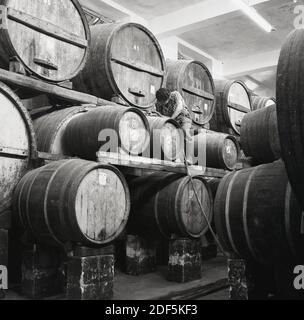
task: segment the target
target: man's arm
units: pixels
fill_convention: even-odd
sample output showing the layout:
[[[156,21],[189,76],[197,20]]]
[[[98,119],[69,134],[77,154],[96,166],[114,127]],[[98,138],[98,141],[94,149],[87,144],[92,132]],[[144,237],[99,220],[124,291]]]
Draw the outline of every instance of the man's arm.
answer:
[[[183,111],[184,105],[184,101],[180,93],[178,92],[174,92],[171,94],[173,94],[175,99],[176,105],[175,110],[172,116],[171,117],[172,119],[176,119],[181,113]]]

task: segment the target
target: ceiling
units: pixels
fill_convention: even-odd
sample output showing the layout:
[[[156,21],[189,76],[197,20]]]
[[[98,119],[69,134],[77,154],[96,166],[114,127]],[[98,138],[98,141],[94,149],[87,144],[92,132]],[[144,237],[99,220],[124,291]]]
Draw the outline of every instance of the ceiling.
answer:
[[[173,11],[176,11],[184,8],[184,7],[193,5],[201,2],[205,0],[186,0],[188,1],[180,0],[124,0],[113,0],[116,2],[134,12],[140,16],[147,19],[151,19],[158,16],[167,14]]]
[[[278,30],[269,34],[265,32],[256,24],[240,11],[227,15],[220,21],[216,18],[212,21],[208,21],[208,25],[194,32],[190,32],[180,35],[181,38],[199,48],[203,48],[208,53],[218,59],[224,61],[228,59],[235,59],[268,51],[272,51],[281,48],[282,43],[288,34],[292,31],[294,18],[295,16],[293,12],[295,6],[293,1],[283,0],[272,0],[255,7],[262,16],[272,25]]]

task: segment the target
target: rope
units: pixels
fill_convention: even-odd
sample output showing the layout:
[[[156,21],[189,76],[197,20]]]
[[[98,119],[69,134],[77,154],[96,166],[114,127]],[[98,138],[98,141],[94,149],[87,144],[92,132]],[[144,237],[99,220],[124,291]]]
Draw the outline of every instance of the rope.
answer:
[[[228,254],[226,253],[219,240],[212,226],[204,209],[200,199],[197,191],[195,187],[193,178],[189,168],[189,165],[186,158],[185,152],[183,149],[183,156],[185,164],[186,164],[187,174],[190,178],[191,183],[197,200],[200,208],[207,223],[207,225],[219,249],[223,255],[227,258],[229,258]]]

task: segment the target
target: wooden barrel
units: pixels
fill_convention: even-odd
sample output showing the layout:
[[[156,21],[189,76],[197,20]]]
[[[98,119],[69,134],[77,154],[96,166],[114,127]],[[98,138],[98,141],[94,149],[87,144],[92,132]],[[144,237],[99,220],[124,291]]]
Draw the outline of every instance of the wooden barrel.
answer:
[[[207,67],[202,62],[191,60],[181,60],[177,61],[167,60],[167,74],[166,87],[171,90],[180,92],[184,99],[191,113],[193,122],[199,126],[207,124],[213,116],[215,109],[215,89],[212,76]]]
[[[277,80],[277,107],[279,131],[281,145],[282,157],[286,166],[290,182],[299,200],[304,208],[304,140],[304,127],[303,116],[304,118],[303,102],[304,66],[302,62],[302,55],[304,48],[304,30],[295,30],[287,38],[282,48],[278,65]]]
[[[79,157],[88,160],[96,160],[96,154],[103,146],[104,151],[118,152],[119,147],[129,154],[138,156],[147,149],[150,141],[150,130],[148,121],[145,115],[137,108],[128,108],[117,105],[112,105],[95,108],[72,119],[68,124],[65,130],[64,139],[67,150],[70,155]]]
[[[234,136],[215,132],[207,130],[200,130],[198,135],[194,136],[194,153],[195,157],[203,156],[205,152],[206,162],[206,167],[213,168],[229,170],[234,170],[237,164],[239,158],[240,148],[239,144],[237,140]],[[194,164],[201,162],[197,158]],[[199,152],[199,147],[201,149]]]
[[[211,122],[211,130],[235,135],[239,136],[241,122],[246,113],[248,113],[252,110],[251,103],[251,96],[248,89],[245,84],[241,81],[237,81],[215,80],[216,94],[216,111],[214,116]]]
[[[141,25],[132,23],[113,23],[109,24],[102,24],[91,27],[92,43],[91,52],[86,66],[82,72],[74,81],[75,88],[81,91],[109,100],[118,95],[128,105],[143,108],[149,108],[154,105],[156,98],[156,92],[163,86],[165,74],[165,62],[161,48],[157,40],[151,32]]]
[[[35,135],[31,119],[27,111],[19,99],[7,86],[0,82],[0,214],[5,210],[9,209],[12,203],[13,190],[22,177],[32,165],[31,159],[35,157],[37,149],[36,144]]]
[[[0,0],[0,5],[6,7],[2,14],[2,27],[0,31],[0,67],[8,69],[10,60],[14,58],[21,62],[27,71],[32,74],[41,79],[53,82],[61,82],[69,80],[76,76],[83,67],[87,59],[90,36],[90,32],[86,18],[82,9],[77,0],[59,0],[55,2],[42,0]]]
[[[145,235],[156,239],[169,238],[173,235],[189,238],[199,238],[207,232],[208,228],[205,216],[201,210],[198,202],[189,176],[158,173],[136,179],[130,182],[129,186],[131,194],[131,207],[130,228],[133,232]],[[205,212],[210,222],[213,217],[213,203],[212,194],[204,178],[198,176],[193,178],[194,187],[203,206]]]
[[[88,106],[82,106],[78,107],[73,107],[61,110],[55,111],[38,118],[34,120],[34,127],[37,139],[37,146],[39,151],[54,154],[61,155],[70,156],[67,145],[65,145],[64,136],[67,126],[71,120],[80,116],[84,113],[93,108]]]
[[[181,128],[177,122],[172,119],[164,117],[147,117],[150,126],[151,132],[150,153],[150,157],[165,160],[172,161],[176,161],[177,159],[181,159],[183,155],[182,151],[184,147],[183,133]]]
[[[302,209],[297,200],[288,181],[283,161],[277,161],[277,162],[239,171],[228,175],[222,180],[217,193],[215,203],[215,218],[216,228],[222,244],[229,253],[246,260],[269,265],[304,257],[303,247],[304,243],[304,222]]]
[[[264,97],[256,96],[252,96],[252,109],[253,111],[265,108],[266,107],[273,106],[271,105],[276,104],[276,99],[274,98]]]
[[[278,130],[278,126],[276,105],[271,105],[273,106],[263,108],[245,115],[242,121],[241,128],[241,146],[246,156],[253,158],[256,164],[270,163],[281,158],[281,150]]]
[[[16,189],[14,197],[14,218],[16,222],[24,231],[28,231],[39,243],[61,246],[69,242],[89,246],[101,246],[109,243],[116,239],[124,229],[128,219],[130,204],[129,191],[123,175],[114,167],[76,159],[58,161],[30,172],[21,180]]]
[[[211,189],[214,199],[215,199],[218,188],[221,182],[221,179],[217,178],[212,178],[207,180],[209,188]]]

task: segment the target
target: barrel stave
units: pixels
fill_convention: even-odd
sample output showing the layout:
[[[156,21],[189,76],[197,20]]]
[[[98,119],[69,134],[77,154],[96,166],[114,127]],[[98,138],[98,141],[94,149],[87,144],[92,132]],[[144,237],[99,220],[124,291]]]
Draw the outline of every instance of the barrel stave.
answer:
[[[252,96],[252,109],[253,111],[262,109],[266,107],[268,107],[274,104],[276,104],[276,99],[274,98],[264,97],[256,96]]]
[[[171,161],[175,161],[182,157],[182,151],[184,147],[182,130],[178,123],[174,120],[169,118],[163,117],[149,117],[148,115],[147,119],[151,130],[150,149],[150,156],[154,158],[158,158]]]
[[[135,108],[129,108],[118,106],[110,106],[98,107],[71,120],[67,126],[64,135],[64,142],[67,147],[69,154],[88,160],[96,160],[96,153],[105,145],[110,146],[111,152],[118,152],[120,148],[127,152],[128,154],[139,155],[147,148],[150,140],[150,129],[148,121],[142,112]],[[109,144],[104,140],[108,137],[112,137]]]
[[[34,120],[34,128],[36,133],[38,150],[42,152],[69,156],[69,153],[63,139],[66,128],[68,124],[71,120],[93,108],[93,106],[82,106],[78,107],[74,107],[52,112]]]
[[[92,38],[92,47],[88,62],[82,73],[73,80],[76,89],[110,100],[115,96],[119,96],[125,101],[126,105],[134,106],[145,109],[151,108],[154,104],[156,99],[154,94],[163,86],[165,75],[165,62],[161,48],[157,40],[151,32],[143,26],[135,23],[113,23],[94,26],[91,28]]]
[[[211,119],[215,110],[215,90],[212,76],[207,67],[202,62],[191,60],[181,60],[177,61],[171,60],[167,60],[167,72],[166,87],[173,91],[178,91],[183,97],[192,117],[192,119],[196,125],[201,126],[207,124]]]
[[[283,162],[279,161],[274,163],[240,171],[226,176],[222,181],[216,196],[215,205],[215,220],[218,233],[222,243],[227,251],[233,256],[237,256],[246,260],[265,265],[273,265],[285,259],[295,261],[303,259],[302,247],[304,242],[304,234],[302,230],[302,210],[293,193],[288,181]]]
[[[43,0],[35,1],[5,0],[1,0],[0,4],[6,6],[7,10],[3,18],[3,22],[7,27],[0,30],[0,64],[2,68],[9,69],[9,63],[11,58],[17,58],[29,73],[34,75],[41,79],[53,82],[61,82],[69,80],[75,76],[83,67],[87,58],[90,35],[88,24],[83,11],[77,0],[63,1],[61,0],[51,4]]]
[[[216,108],[215,115],[211,122],[211,130],[221,132],[238,136],[240,135],[240,128],[241,122],[246,113],[251,111],[252,107],[251,96],[247,87],[242,81],[215,80],[216,102]],[[240,109],[241,111],[234,109],[236,108]]]
[[[212,168],[225,169],[230,170],[234,170],[236,166],[239,156],[240,151],[240,147],[238,141],[233,136],[225,134],[214,132],[207,130],[201,130],[198,135],[194,136],[194,147],[195,155],[200,155],[198,151],[199,146],[205,148],[206,156],[206,166]]]
[[[33,165],[33,160],[37,155],[37,148],[35,135],[32,121],[28,112],[20,100],[9,87],[2,83],[0,83],[0,101],[1,105],[0,112],[0,180],[0,212],[10,209],[12,203],[13,191],[21,178]]]
[[[276,106],[272,104],[272,106],[261,109],[248,114],[243,119],[241,127],[241,144],[244,152],[247,157],[252,157],[257,164],[266,163],[270,163],[280,158],[281,152],[279,137],[277,115]]]
[[[118,237],[126,226],[130,209],[129,190],[122,174],[114,167],[107,165],[101,165],[83,160],[74,159],[58,161],[30,172],[23,178],[17,187],[14,196],[14,219],[21,229],[30,232],[39,243],[55,246],[63,246],[67,243],[71,243],[97,247],[110,243]]]
[[[197,239],[208,231],[208,226],[198,203],[189,177],[175,174],[153,174],[148,176],[133,180],[129,185],[131,193],[132,205],[129,229],[136,233],[139,233],[152,238],[169,238],[176,236]],[[210,222],[212,219],[213,209],[213,203],[211,191],[208,186],[206,181],[201,177],[194,177],[194,184],[203,207]]]

